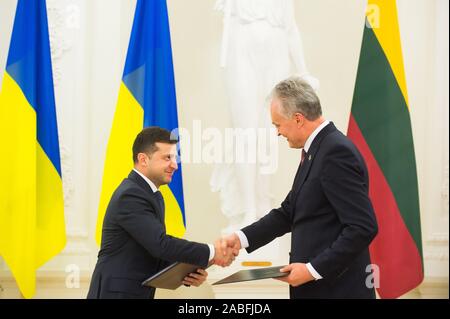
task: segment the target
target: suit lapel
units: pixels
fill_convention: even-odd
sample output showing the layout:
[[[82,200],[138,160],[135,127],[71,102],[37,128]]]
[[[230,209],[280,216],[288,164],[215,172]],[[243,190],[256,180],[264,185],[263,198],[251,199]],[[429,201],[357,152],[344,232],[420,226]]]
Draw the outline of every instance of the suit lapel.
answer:
[[[161,206],[152,189],[148,183],[138,174],[133,170],[129,174],[128,178],[134,181],[142,188],[148,193],[150,200],[154,202],[157,205],[153,205],[157,208],[157,213],[158,217],[163,224],[164,226],[164,211],[161,211]]]
[[[329,124],[322,129],[314,139],[306,156],[303,163],[299,168],[296,178],[295,178],[293,187],[296,197],[299,192],[307,177],[317,152],[320,146],[320,144],[324,137],[333,132],[337,129],[331,121]]]
[[[153,195],[153,191],[148,183],[137,173],[133,170],[132,170],[129,175],[128,178],[134,181],[135,182],[148,193],[152,195]]]

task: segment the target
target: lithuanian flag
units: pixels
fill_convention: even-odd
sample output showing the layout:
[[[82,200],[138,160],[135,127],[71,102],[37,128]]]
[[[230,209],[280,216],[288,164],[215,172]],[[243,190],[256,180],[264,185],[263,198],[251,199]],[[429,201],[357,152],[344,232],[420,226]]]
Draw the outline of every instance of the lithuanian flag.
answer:
[[[423,264],[420,219],[418,187],[415,156],[406,83],[404,72],[395,0],[370,0],[368,6],[358,69],[348,130],[348,136],[353,140],[363,155],[368,166],[370,183],[370,197],[374,207],[379,228],[379,233],[370,246],[371,262],[378,267],[379,273],[375,272],[379,286],[377,290],[381,298],[396,298],[419,285],[423,279]]]
[[[58,136],[52,75],[52,70],[45,0],[19,0],[17,6],[7,63],[0,94],[0,253],[14,276],[24,298],[31,298],[35,292],[36,269],[60,252],[64,247],[66,242],[64,216],[63,194],[61,172]]]
[[[135,137],[144,127],[153,126],[160,126],[170,131],[178,127],[178,120],[174,76],[168,16],[166,0],[138,0],[136,7],[124,71],[120,88],[119,95],[107,148],[98,214],[96,236],[97,244],[101,243],[102,225],[106,209],[113,192],[127,175],[133,167],[132,154],[132,147]],[[169,186],[165,185],[160,188],[165,202],[165,221],[167,234],[178,237],[183,237],[185,229],[184,205],[181,168],[180,163]]]

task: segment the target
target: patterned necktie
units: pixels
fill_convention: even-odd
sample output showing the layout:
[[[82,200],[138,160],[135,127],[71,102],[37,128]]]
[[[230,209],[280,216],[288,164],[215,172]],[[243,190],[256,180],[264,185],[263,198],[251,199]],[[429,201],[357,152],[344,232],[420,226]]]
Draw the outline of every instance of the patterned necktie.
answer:
[[[305,157],[306,159],[306,154],[307,154],[305,150],[303,149],[302,148],[302,152],[300,166],[303,164]]]

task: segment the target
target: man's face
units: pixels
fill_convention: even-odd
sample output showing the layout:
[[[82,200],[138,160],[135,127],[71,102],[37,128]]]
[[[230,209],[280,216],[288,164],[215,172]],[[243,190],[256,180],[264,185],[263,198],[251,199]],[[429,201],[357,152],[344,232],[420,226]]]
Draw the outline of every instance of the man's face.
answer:
[[[173,174],[178,168],[176,160],[177,159],[176,144],[156,143],[158,149],[153,153],[149,156],[147,155],[145,171],[146,171],[146,176],[158,187],[170,183],[172,179]]]
[[[282,107],[281,102],[278,98],[274,97],[271,103],[271,116],[273,125],[276,127],[278,134],[286,138],[291,148],[300,148],[304,146],[304,141],[302,132],[302,128],[304,119],[302,115],[298,113],[294,114],[291,118],[286,118],[286,116],[281,113]]]

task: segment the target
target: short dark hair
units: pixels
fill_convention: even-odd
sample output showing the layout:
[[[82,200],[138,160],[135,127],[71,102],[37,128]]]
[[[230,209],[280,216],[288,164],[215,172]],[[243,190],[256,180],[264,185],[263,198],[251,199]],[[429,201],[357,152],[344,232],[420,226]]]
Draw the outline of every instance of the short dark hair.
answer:
[[[179,141],[173,137],[169,131],[163,128],[154,126],[145,128],[136,136],[132,149],[133,153],[133,160],[135,164],[139,160],[137,159],[138,153],[146,153],[151,154],[158,150],[156,143],[176,144]]]

